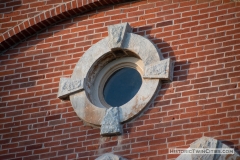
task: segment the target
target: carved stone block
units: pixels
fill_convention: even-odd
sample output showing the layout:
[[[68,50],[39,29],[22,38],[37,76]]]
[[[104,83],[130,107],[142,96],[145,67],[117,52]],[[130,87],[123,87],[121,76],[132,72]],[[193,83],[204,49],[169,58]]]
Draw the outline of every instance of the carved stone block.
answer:
[[[108,27],[108,31],[109,35],[108,36],[110,44],[109,42],[109,48],[115,49],[113,48],[122,48],[122,45],[125,35],[127,32],[130,33],[132,29],[131,28],[129,24],[128,23],[124,23],[122,24],[112,25]]]
[[[94,160],[127,160],[119,156],[115,155],[111,153],[108,153],[104,154],[96,159]]]
[[[170,58],[168,59],[166,59],[158,62],[154,64],[149,64],[151,65],[146,66],[144,77],[145,78],[158,78],[162,80],[168,80],[172,81],[173,77],[173,63]]]
[[[63,99],[67,97],[71,94],[75,93],[81,90],[83,90],[83,82],[84,84],[83,80],[73,80],[69,78],[61,78],[59,83],[59,87],[58,98]]]
[[[119,108],[117,107],[112,107],[108,109],[107,110],[107,111],[101,123],[101,133],[99,133],[103,136],[119,135],[122,134],[122,125],[120,124],[119,113]]]
[[[69,98],[76,113],[82,120],[91,125],[102,126],[101,133],[103,135],[112,135],[121,134],[122,132],[121,124],[127,122],[136,116],[140,114],[150,101],[157,90],[157,88],[161,86],[161,82],[158,80],[172,80],[173,69],[171,60],[164,60],[159,49],[150,41],[145,37],[132,33],[132,29],[128,23],[122,23],[120,24],[112,25],[108,27],[108,36],[98,42],[92,46],[85,52],[76,65],[71,78],[62,78],[60,81],[58,97],[61,99]],[[145,76],[142,80],[142,84],[139,90],[133,98],[126,103],[116,108],[122,112],[110,115],[111,111],[105,111],[109,106],[102,102],[99,95],[103,91],[98,90],[99,86],[97,82],[103,81],[101,80],[108,75],[103,75],[100,78],[100,72],[104,70],[104,66],[108,65],[116,60],[121,60],[124,56],[131,58],[139,58],[139,61],[130,62],[137,66]]]
[[[192,148],[199,148],[197,149],[206,148],[217,148],[217,143],[219,142],[215,139],[208,137],[203,137],[194,142],[189,146]],[[209,160],[213,160],[214,156],[214,154],[192,154],[192,159],[198,159]]]
[[[236,152],[234,152],[234,154],[229,153],[229,154],[212,153],[212,155],[211,152],[207,154],[203,153],[197,154],[186,154],[184,153],[177,157],[176,160],[240,160],[240,157],[238,153]],[[230,149],[230,147],[218,140],[214,139],[210,137],[203,137],[199,139],[192,143],[188,149],[188,150],[193,149]]]

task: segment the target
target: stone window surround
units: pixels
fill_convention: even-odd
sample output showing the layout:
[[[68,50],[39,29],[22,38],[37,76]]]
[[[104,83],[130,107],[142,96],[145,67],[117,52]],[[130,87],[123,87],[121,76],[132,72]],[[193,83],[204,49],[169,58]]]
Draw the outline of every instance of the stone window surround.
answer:
[[[125,51],[131,51],[137,55],[131,57],[138,57],[141,59],[142,77],[143,78],[142,85],[137,93],[130,101],[123,105],[118,107],[120,113],[119,122],[124,123],[130,120],[139,114],[150,101],[158,87],[162,85],[160,80],[172,80],[173,72],[173,64],[170,58],[164,60],[159,50],[147,39],[139,35],[131,33],[132,29],[127,22],[122,24],[113,25],[108,27],[108,31],[109,35],[88,49],[76,65],[71,78],[61,78],[58,97],[62,99],[69,97],[73,107],[78,116],[84,121],[93,125],[100,126],[103,119],[106,113],[107,107],[97,106],[99,104],[91,101],[91,86],[94,80],[94,76],[100,72],[105,65],[110,65],[109,59],[113,60],[108,57],[109,53],[114,53],[115,50],[121,49]]]

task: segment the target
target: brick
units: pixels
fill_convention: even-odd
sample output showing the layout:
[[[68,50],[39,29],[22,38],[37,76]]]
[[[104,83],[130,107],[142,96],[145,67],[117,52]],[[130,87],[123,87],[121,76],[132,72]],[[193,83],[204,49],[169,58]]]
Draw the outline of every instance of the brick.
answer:
[[[207,13],[208,14],[204,14],[196,15],[192,16],[192,20],[199,20],[209,18],[209,14]]]
[[[176,98],[172,100],[172,104],[177,103],[181,103],[187,101],[188,101],[189,98],[188,97],[185,97],[181,98]]]
[[[240,112],[238,111],[230,111],[232,112],[228,112],[227,115],[229,117],[238,116],[236,115]]]
[[[211,115],[210,114],[209,119],[216,119],[225,118],[226,117],[226,113],[221,113],[219,114]],[[221,119],[220,122],[221,124]]]
[[[209,72],[199,73],[197,75],[198,78],[204,77],[208,77],[214,75],[214,72],[212,71],[207,71]],[[208,86],[205,82],[204,85],[207,85]],[[198,87],[202,86],[200,85],[201,86],[196,86]]]
[[[180,117],[181,119],[186,118],[193,117],[198,115],[198,112],[191,112],[189,113],[184,113],[180,115]]]
[[[193,128],[200,127],[200,122],[195,122],[197,123],[184,124],[183,125],[183,129],[188,129]]]
[[[201,126],[204,126],[215,125],[219,124],[219,120],[211,120],[207,121],[201,122]]]
[[[149,152],[140,153],[140,157],[144,157],[155,156],[157,153],[157,151],[147,151]]]
[[[223,42],[223,46],[227,46],[237,44],[239,44],[240,40],[238,39],[234,40],[228,41],[227,42]]]
[[[215,30],[219,32],[222,31],[234,29],[234,25],[226,25],[228,26],[219,27]]]
[[[0,158],[3,159],[8,159],[15,158],[15,154],[8,154],[6,155],[0,155]]]
[[[223,130],[223,134],[227,134],[238,133],[240,129],[240,128],[236,128],[232,129],[229,129]]]
[[[221,85],[225,84],[229,84],[230,83],[230,79],[224,79],[222,80],[213,81],[212,83],[212,86]]]
[[[173,136],[182,135],[189,134],[190,132],[190,130],[184,130],[180,131],[175,131],[173,132]]]
[[[200,24],[207,24],[211,25],[208,23],[212,23],[210,28],[213,27],[215,27],[220,25],[224,25],[227,24],[223,22],[219,23],[213,23],[211,22],[216,22],[217,20],[217,18],[215,17],[211,17],[213,18],[207,18],[203,20],[200,20]]]
[[[204,99],[199,101],[198,103],[201,105],[204,104],[209,104],[213,103],[217,105],[216,103],[216,101],[217,103],[216,98],[207,98],[209,99]],[[204,106],[206,107],[208,105]],[[205,108],[205,109],[206,109],[207,108]]]
[[[214,114],[216,113],[216,109],[207,109],[209,110],[205,110],[199,111],[199,115],[203,115]]]
[[[167,142],[181,141],[184,140],[184,136],[174,136],[176,137],[167,138]]]
[[[177,142],[174,142],[168,143],[168,146],[171,147],[181,146],[185,145],[185,142],[179,142],[181,141]]]
[[[215,104],[211,104],[207,105],[206,104],[204,108],[206,109],[210,109],[219,108],[221,107],[221,103],[217,103]]]
[[[203,108],[200,106],[197,106],[193,107],[189,107],[185,109],[186,111],[186,113],[191,112],[195,112],[201,110]]]
[[[194,87],[194,89],[197,89],[206,87],[210,87],[211,85],[211,83],[210,82],[206,82],[206,83],[195,84]]]
[[[191,118],[191,122],[200,122],[208,120],[208,116],[204,115],[200,116],[197,116],[196,118],[196,116]]]
[[[235,94],[239,93],[240,89],[231,89],[233,90],[228,90],[227,93],[228,95]]]
[[[205,30],[199,31],[199,36],[200,34],[203,40],[204,38],[204,36],[202,35],[204,35],[215,32],[215,29],[207,29]],[[205,37],[206,39],[206,36]]]
[[[26,147],[26,150],[32,150],[42,148],[42,144],[37,144],[35,145],[31,145]]]
[[[239,126],[239,122],[233,122],[235,123],[230,123],[229,126],[229,128],[237,128]],[[227,125],[226,123],[225,125]]]
[[[204,8],[206,8],[210,5],[208,3],[204,3],[202,4],[197,4],[192,6],[193,11],[194,10]]]
[[[221,135],[221,131],[214,131],[212,132],[204,133],[204,136],[208,136],[213,137]]]
[[[201,100],[198,102],[200,105],[206,104],[209,104],[216,103],[216,98],[209,98]]]
[[[136,141],[136,142],[145,141],[153,140],[153,135],[149,135],[151,136],[145,136],[141,138],[137,138]]]
[[[184,17],[198,15],[199,14],[199,10],[192,10],[194,11],[184,12],[182,14],[183,18]]]
[[[197,139],[203,136],[203,134],[201,133],[198,133],[194,134],[186,135],[186,138],[189,139]]]

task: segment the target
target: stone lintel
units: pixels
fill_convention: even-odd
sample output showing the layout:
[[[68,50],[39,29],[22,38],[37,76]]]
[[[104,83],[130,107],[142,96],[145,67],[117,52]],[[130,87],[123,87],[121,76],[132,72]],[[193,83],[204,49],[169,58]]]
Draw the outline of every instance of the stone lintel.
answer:
[[[173,79],[173,63],[171,59],[170,58],[168,59],[162,60],[156,63],[148,65],[147,67],[146,65],[145,72],[143,78],[156,78],[158,79],[172,81]]]
[[[124,23],[120,24],[112,25],[108,26],[108,34],[109,44],[108,42],[109,48],[113,49],[116,48],[122,48],[123,46],[123,42],[125,38],[125,34],[127,33],[131,33],[132,29],[128,23]]]
[[[59,83],[59,87],[58,98],[63,99],[67,98],[68,96],[72,94],[80,91],[84,89],[84,87],[83,89],[84,81],[82,80],[72,80],[71,78],[67,78],[63,77],[65,78],[61,78]]]

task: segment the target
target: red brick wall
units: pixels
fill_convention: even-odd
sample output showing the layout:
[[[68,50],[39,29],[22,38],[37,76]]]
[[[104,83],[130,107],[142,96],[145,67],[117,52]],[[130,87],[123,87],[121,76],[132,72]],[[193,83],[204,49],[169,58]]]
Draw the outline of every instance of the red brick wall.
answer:
[[[24,20],[28,18],[32,17],[45,10],[49,9],[58,5],[72,0],[40,0],[42,1],[34,0],[1,0],[0,3],[0,33],[2,33],[6,31],[17,24],[21,23]]]
[[[224,0],[214,1],[202,0],[194,1],[168,0],[162,1],[152,0],[137,2],[131,2],[118,5],[114,5],[67,20],[45,30],[6,52],[0,58],[0,159],[66,159],[91,160],[104,153],[113,152],[129,159],[149,160],[158,159],[172,159],[179,155],[168,155],[168,147],[189,147],[189,144],[203,136],[207,136],[226,141],[236,148],[240,147],[240,124],[239,120],[240,108],[240,2],[236,3]],[[124,132],[123,136],[102,138],[99,134],[99,128],[94,128],[84,125],[74,112],[69,101],[61,101],[57,97],[59,78],[65,76],[70,77],[78,60],[90,46],[107,36],[107,25],[129,22],[135,33],[146,37],[153,41],[160,49],[165,58],[170,57],[175,60],[174,81],[163,85],[150,107],[142,116],[131,122],[124,125]],[[1,2],[0,6],[8,4]],[[1,17],[9,14],[1,14]],[[23,10],[20,6],[19,11]]]

